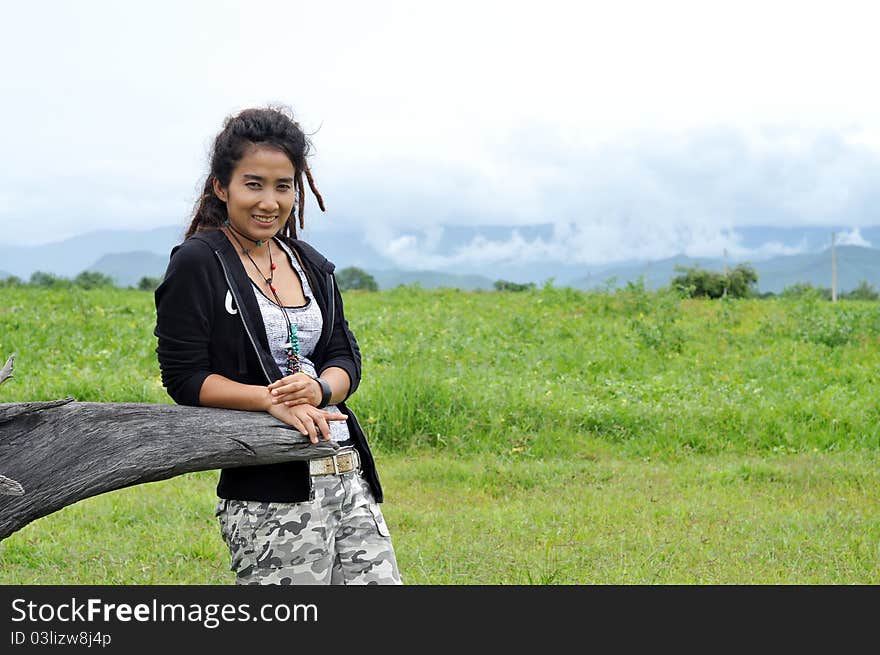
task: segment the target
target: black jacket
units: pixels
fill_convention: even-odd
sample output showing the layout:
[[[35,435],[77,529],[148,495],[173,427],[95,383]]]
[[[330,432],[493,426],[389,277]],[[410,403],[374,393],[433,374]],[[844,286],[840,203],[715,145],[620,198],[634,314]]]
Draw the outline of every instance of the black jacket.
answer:
[[[199,394],[204,378],[214,373],[245,384],[266,385],[282,376],[271,354],[261,314],[248,276],[233,246],[222,232],[216,229],[200,231],[173,249],[164,279],[155,292],[157,352],[163,384],[174,401],[182,405],[199,405]],[[360,350],[344,316],[342,299],[333,276],[334,265],[309,245],[299,240],[285,239],[302,266],[324,318],[323,333],[311,357],[319,374],[330,367],[344,368],[351,380],[349,396],[357,389],[361,376]],[[279,464],[222,469],[216,493],[220,498],[278,502],[300,502],[309,499],[311,488],[307,462],[297,461]],[[382,502],[382,492],[366,437],[353,412],[343,402],[336,405],[348,416],[347,424],[353,442],[361,456],[363,470],[378,502]]]

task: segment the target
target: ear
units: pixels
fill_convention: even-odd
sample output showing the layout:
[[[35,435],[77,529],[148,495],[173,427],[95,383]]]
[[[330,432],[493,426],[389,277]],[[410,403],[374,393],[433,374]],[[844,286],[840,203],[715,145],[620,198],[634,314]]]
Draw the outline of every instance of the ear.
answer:
[[[218,179],[215,177],[213,180],[213,189],[215,194],[221,201],[226,202],[228,201],[228,195],[225,189],[221,185]]]

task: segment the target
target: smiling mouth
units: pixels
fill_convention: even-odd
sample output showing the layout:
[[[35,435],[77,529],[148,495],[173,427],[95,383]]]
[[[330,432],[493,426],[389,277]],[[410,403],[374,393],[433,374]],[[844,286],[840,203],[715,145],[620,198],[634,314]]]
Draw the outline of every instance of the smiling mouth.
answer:
[[[252,215],[252,218],[256,221],[260,223],[266,224],[270,224],[276,220],[277,216],[270,216]]]

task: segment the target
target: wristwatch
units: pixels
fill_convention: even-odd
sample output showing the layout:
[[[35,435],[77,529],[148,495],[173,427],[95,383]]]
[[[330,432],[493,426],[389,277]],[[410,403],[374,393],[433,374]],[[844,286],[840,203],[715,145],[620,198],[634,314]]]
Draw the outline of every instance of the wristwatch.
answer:
[[[313,378],[318,382],[321,388],[322,393],[322,397],[320,403],[316,406],[320,409],[326,407],[330,402],[332,391],[330,384],[327,381],[320,377]]]

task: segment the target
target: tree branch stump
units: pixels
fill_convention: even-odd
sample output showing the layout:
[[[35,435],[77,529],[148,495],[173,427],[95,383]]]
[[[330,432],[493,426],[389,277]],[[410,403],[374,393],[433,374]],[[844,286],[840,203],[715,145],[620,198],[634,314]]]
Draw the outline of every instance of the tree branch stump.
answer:
[[[15,353],[13,353],[8,359],[5,364],[0,371],[0,386],[9,378],[13,377],[13,368]]]
[[[88,403],[69,398],[56,401],[0,404],[0,541],[34,520],[86,498],[132,485],[162,480],[195,471],[301,460],[333,454],[339,446],[331,442],[310,443],[306,436],[266,413],[160,404],[116,403]],[[12,357],[2,371],[11,376]]]

